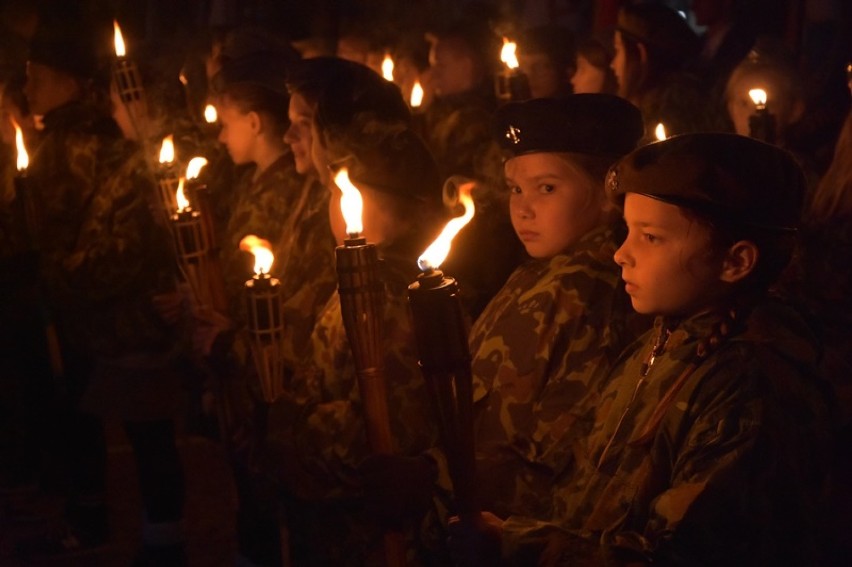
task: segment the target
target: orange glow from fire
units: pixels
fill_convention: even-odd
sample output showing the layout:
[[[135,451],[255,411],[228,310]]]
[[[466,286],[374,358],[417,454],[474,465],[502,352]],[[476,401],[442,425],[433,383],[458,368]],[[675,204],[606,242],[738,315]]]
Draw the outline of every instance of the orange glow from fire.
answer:
[[[340,188],[342,195],[340,204],[346,227],[346,233],[352,237],[359,235],[363,232],[362,216],[363,208],[363,200],[360,192],[349,179],[348,173],[348,169],[344,167],[337,172],[334,179],[335,184]]]
[[[500,57],[501,61],[510,69],[517,69],[519,65],[516,52],[517,47],[516,43],[510,41],[504,37],[503,40],[503,44]]]
[[[26,170],[29,164],[28,154],[24,143],[22,130],[13,117],[11,120],[15,130],[15,140],[17,152],[17,170],[20,171]]]
[[[176,193],[177,211],[180,212],[184,211],[190,208],[190,204],[184,193],[185,177],[180,177]]]
[[[767,94],[765,90],[758,88],[749,90],[749,96],[752,100],[756,108],[760,109],[764,108],[767,102]]]
[[[471,194],[475,183],[469,182],[462,185],[459,189],[459,201],[464,207],[464,212],[461,216],[451,219],[437,238],[418,259],[418,267],[425,272],[436,269],[443,263],[450,251],[452,241],[459,231],[469,223],[475,214],[475,206]]]
[[[383,77],[388,81],[392,82],[394,79],[394,62],[389,53],[386,53],[381,66],[382,70]]]
[[[667,139],[667,133],[663,123],[658,123],[658,124],[655,130],[655,135],[658,141],[663,141]]]
[[[215,106],[211,104],[207,104],[204,110],[204,117],[206,122],[210,124],[217,122],[218,118],[218,114]]]
[[[126,49],[125,44],[121,30],[119,25],[115,19],[114,22],[114,41],[115,53],[117,57],[126,57]]]
[[[159,163],[170,163],[174,162],[175,156],[175,150],[174,146],[173,135],[167,135],[163,140],[160,151],[159,156]]]
[[[239,246],[241,250],[249,252],[253,254],[255,259],[254,267],[254,271],[257,275],[268,274],[274,261],[274,255],[272,254],[270,242],[253,235],[246,235],[240,242]]]
[[[412,88],[410,98],[410,105],[412,108],[416,108],[420,107],[423,101],[424,95],[424,91],[419,80],[416,80]]]
[[[186,178],[191,180],[199,177],[201,169],[207,165],[208,161],[207,159],[203,157],[198,156],[192,158],[189,162],[186,169]]]

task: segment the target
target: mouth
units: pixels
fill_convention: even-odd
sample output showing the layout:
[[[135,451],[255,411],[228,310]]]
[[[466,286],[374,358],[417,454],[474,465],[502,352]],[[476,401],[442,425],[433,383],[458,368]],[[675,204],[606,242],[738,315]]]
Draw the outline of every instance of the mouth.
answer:
[[[517,232],[519,239],[524,242],[536,240],[539,235],[537,232],[527,230],[523,230]]]
[[[630,281],[624,280],[625,284],[625,289],[626,293],[631,294],[637,290],[638,286]]]

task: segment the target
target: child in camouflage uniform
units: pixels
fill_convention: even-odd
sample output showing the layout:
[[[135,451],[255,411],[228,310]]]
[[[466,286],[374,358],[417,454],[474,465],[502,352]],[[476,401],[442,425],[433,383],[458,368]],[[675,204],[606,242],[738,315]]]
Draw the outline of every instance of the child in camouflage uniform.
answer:
[[[614,256],[637,312],[658,315],[655,327],[620,359],[598,406],[595,424],[578,459],[578,469],[555,490],[554,517],[550,524],[513,516],[503,523],[492,514],[483,515],[491,541],[501,540],[507,564],[577,565],[596,564],[762,565],[814,563],[814,535],[831,431],[825,388],[814,370],[818,351],[809,331],[793,311],[767,297],[766,291],[790,259],[804,188],[803,174],[789,155],[777,148],[743,137],[726,134],[695,134],[676,137],[641,148],[620,161],[607,176],[607,191],[623,204],[629,234]]]
[[[605,171],[617,157],[632,150],[642,134],[641,116],[634,106],[613,95],[583,94],[562,99],[540,99],[507,105],[498,111],[496,122],[500,144],[507,156],[505,176],[510,195],[510,214],[514,228],[532,259],[517,269],[473,326],[470,337],[475,405],[477,409],[476,433],[480,499],[486,507],[504,515],[517,514],[549,518],[551,484],[571,465],[573,445],[590,427],[590,417],[612,361],[646,327],[638,328],[626,294],[619,286],[618,268],[610,261],[619,241],[615,209],[608,203],[603,187]]]

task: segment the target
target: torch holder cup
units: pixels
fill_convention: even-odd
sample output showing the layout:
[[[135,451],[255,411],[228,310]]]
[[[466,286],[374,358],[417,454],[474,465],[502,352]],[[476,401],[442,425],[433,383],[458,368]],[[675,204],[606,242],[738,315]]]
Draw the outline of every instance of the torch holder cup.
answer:
[[[518,69],[510,69],[505,67],[495,75],[495,90],[498,101],[502,104],[527,100],[531,98],[531,94],[528,80],[525,74]]]
[[[468,331],[461,304],[458,287],[454,279],[444,277],[441,271],[435,270],[421,275],[407,288],[422,372],[437,414],[454,488],[457,511],[461,517],[472,517],[478,513],[475,492],[475,467],[471,365],[468,344]]]
[[[272,403],[284,393],[284,360],[281,346],[284,332],[283,320],[281,314],[280,281],[265,274],[260,276],[255,276],[246,282],[247,327],[251,349],[258,375],[263,398],[265,402]]]
[[[176,167],[172,164],[167,164],[159,163],[156,175],[158,190],[159,203],[163,210],[168,215],[177,209],[176,193],[179,185],[179,178]]]
[[[753,138],[771,144],[776,143],[776,123],[775,116],[770,113],[766,108],[758,109],[749,118],[749,135]]]
[[[209,247],[205,233],[201,214],[193,210],[185,210],[172,216],[172,224],[178,259],[187,281],[199,306],[210,306],[210,300],[208,276],[209,269]]]
[[[135,62],[125,58],[121,58],[113,64],[113,74],[118,94],[123,103],[140,102],[145,100],[145,93],[139,70]]]

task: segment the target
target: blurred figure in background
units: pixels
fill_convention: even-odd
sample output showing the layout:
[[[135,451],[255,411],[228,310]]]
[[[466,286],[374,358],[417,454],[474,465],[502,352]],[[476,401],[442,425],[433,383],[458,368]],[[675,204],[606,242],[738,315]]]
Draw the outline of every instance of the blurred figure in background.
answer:
[[[616,94],[618,87],[618,82],[611,68],[612,54],[610,48],[596,37],[590,36],[579,42],[577,46],[575,71],[571,78],[571,82],[574,94],[593,93]]]
[[[575,72],[575,52],[573,35],[568,29],[551,26],[543,26],[525,30],[518,42],[518,59],[521,71],[525,74],[529,82],[531,98],[559,98],[571,94],[571,78]]]

